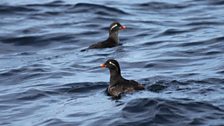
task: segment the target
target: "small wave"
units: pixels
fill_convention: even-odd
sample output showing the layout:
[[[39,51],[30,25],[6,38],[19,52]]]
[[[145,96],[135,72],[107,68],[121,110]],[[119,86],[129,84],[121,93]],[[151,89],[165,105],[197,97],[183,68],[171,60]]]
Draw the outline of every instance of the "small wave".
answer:
[[[51,95],[54,95],[59,94],[57,92],[42,90],[37,89],[33,88],[31,89],[29,89],[21,92],[13,93],[5,95],[1,95],[2,99],[3,97],[2,102],[8,103],[13,102],[13,103],[16,102],[14,103],[21,101],[21,102],[26,101],[32,101],[37,100],[43,98],[45,98]]]
[[[191,22],[185,25],[188,26],[199,26],[197,27],[202,26],[209,26],[213,25],[216,26],[223,25],[224,23],[223,22],[215,21],[195,21]]]
[[[49,45],[54,42],[70,42],[73,37],[72,35],[68,34],[47,34],[43,35],[29,35],[20,37],[4,38],[1,40],[3,43],[11,43],[17,46],[37,46],[35,47],[41,46],[45,46]]]
[[[222,74],[224,74],[224,70],[221,70],[217,71],[217,73]]]
[[[3,43],[12,43],[16,45],[33,45],[37,44],[38,45],[42,45],[43,44],[43,40],[41,43],[40,36],[25,36],[21,37],[7,38],[2,40]],[[46,42],[45,44],[47,44]]]
[[[161,36],[172,35],[180,34],[188,32],[192,32],[192,30],[191,29],[185,30],[172,29],[168,29],[164,31],[157,36]]]
[[[0,14],[9,14],[21,12],[30,12],[28,13],[32,12],[37,11],[36,9],[25,6],[14,6],[4,5],[0,5]]]
[[[221,37],[217,37],[205,40],[199,41],[188,42],[180,44],[180,46],[186,47],[191,46],[195,46],[204,45],[202,46],[209,45],[213,45],[217,43],[218,44],[223,44],[221,43],[224,39],[224,36],[219,36]]]
[[[45,3],[37,4],[29,4],[25,6],[32,7],[60,7],[64,6],[67,7],[72,5],[68,4],[65,4],[63,1],[57,0],[54,1]]]
[[[224,1],[222,0],[218,0],[212,1],[214,0],[208,0],[208,4],[211,5],[221,6],[224,5]]]
[[[213,55],[222,54],[224,52],[220,51],[216,50],[217,51],[207,51],[203,54],[206,55]]]
[[[79,3],[70,8],[69,9],[68,11],[71,12],[81,12],[81,13],[83,12],[90,11],[90,10],[96,13],[96,14],[103,15],[125,15],[123,14],[128,15],[130,14],[120,9],[112,7],[107,7],[109,6],[95,4],[83,3]]]
[[[46,77],[46,75],[52,75],[50,74],[49,73],[50,69],[44,66],[40,67],[30,66],[28,67],[27,66],[23,67],[9,70],[5,70],[1,72],[0,73],[0,78],[5,80],[5,85],[9,85],[13,84],[11,85],[20,84],[22,82],[34,79],[38,79],[37,80],[43,77]]]
[[[50,70],[46,68],[35,68],[35,65],[33,65],[29,67],[23,67],[15,69],[11,69],[11,70],[3,72],[0,73],[0,76],[5,76],[6,77],[19,74],[19,73],[23,74],[21,73],[42,73],[47,72]]]
[[[161,44],[167,42],[165,41],[149,41],[151,42],[146,42],[142,44],[143,48],[145,46],[152,46]]]
[[[32,51],[28,52],[22,52],[17,54],[23,56],[35,55],[38,53],[34,52],[30,52]]]
[[[101,82],[95,83],[90,83],[84,82],[86,83],[73,83],[65,84],[59,87],[53,87],[54,89],[54,91],[61,93],[82,93],[91,92],[93,90],[101,89],[105,89],[105,91],[108,85],[109,84]]]
[[[176,68],[180,67],[183,67],[189,64],[185,64],[190,62],[193,60],[189,59],[185,58],[186,59],[169,59],[155,60],[145,64],[144,67],[144,68],[159,69],[157,70],[161,69],[165,69],[163,68],[170,69]]]
[[[71,122],[63,121],[62,119],[54,118],[50,118],[52,119],[47,119],[37,125],[41,125],[54,126],[75,126],[73,125],[77,126],[80,125],[75,122]]]
[[[143,3],[136,5],[143,8],[147,8],[149,10],[160,10],[175,9],[184,9],[190,6],[190,3],[189,5],[187,4],[175,4],[163,2],[146,2],[148,3]]]
[[[168,86],[160,83],[156,83],[156,84],[151,85],[147,87],[147,90],[154,92],[159,92],[167,88]]]
[[[41,90],[34,89],[30,89],[26,91],[18,94],[15,96],[17,96],[16,99],[18,100],[27,101],[32,100],[30,101],[36,100],[41,98],[46,97],[50,94],[56,94],[56,92],[45,91]]]

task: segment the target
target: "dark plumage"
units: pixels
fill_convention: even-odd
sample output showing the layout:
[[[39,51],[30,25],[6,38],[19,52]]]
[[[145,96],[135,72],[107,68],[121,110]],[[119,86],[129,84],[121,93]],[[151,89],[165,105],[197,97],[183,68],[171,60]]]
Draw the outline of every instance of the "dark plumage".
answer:
[[[116,60],[112,59],[108,59],[104,64],[101,64],[101,67],[104,68],[106,67],[107,68],[110,70],[110,81],[109,86],[107,90],[108,94],[114,97],[121,97],[119,96],[123,93],[127,93],[132,92],[136,90],[143,90],[144,88],[144,86],[133,80],[129,80],[125,79],[121,76],[121,72],[119,64]]]
[[[121,25],[119,22],[115,22],[111,24],[109,28],[109,36],[105,41],[99,42],[95,44],[91,45],[86,49],[82,50],[83,51],[87,50],[88,49],[94,49],[105,48],[109,48],[114,47],[119,45],[119,41],[118,32],[121,30],[126,29],[126,27]]]

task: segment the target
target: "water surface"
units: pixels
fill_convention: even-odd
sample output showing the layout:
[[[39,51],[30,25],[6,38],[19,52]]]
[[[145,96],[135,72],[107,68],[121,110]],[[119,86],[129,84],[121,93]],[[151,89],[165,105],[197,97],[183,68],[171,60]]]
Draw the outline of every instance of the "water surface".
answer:
[[[1,0],[0,5],[0,90],[0,125],[9,126],[16,126],[20,125],[27,126],[93,126],[97,125],[120,126],[142,126],[180,126],[219,126],[224,125],[224,85],[224,63],[224,2],[220,0],[178,0],[173,1],[167,0],[154,1],[146,0],[132,2],[128,0],[118,1],[95,0],[81,1],[64,0],[60,1],[52,0],[39,1],[33,0],[19,0],[15,1]],[[125,95],[120,100],[114,100],[105,94],[109,79],[109,71],[100,69],[99,64],[103,63],[109,58],[116,58],[120,63],[123,76],[128,79],[133,79],[145,85],[147,90]],[[117,21],[126,26],[127,30],[121,31],[119,35],[122,45],[114,48],[79,52],[84,48],[95,42],[106,39],[108,35],[107,31],[109,26],[113,21]]]

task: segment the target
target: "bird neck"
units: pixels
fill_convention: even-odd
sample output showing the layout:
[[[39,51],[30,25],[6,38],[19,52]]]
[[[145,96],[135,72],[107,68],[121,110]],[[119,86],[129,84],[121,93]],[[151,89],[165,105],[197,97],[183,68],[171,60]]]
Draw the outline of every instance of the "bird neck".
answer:
[[[120,71],[119,72],[114,70],[110,70],[110,85],[115,85],[116,84],[118,80],[122,79],[122,77]]]
[[[119,42],[118,31],[116,32],[110,32],[109,35],[109,39],[113,40],[114,42],[118,44]]]

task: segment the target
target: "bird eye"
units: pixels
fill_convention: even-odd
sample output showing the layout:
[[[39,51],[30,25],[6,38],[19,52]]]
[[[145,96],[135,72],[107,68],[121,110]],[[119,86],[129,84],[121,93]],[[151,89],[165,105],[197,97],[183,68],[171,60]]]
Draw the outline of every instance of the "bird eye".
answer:
[[[116,24],[112,26],[110,30],[111,30],[119,25],[117,25],[117,24]]]
[[[114,63],[110,62],[108,63],[116,67],[116,65]]]

